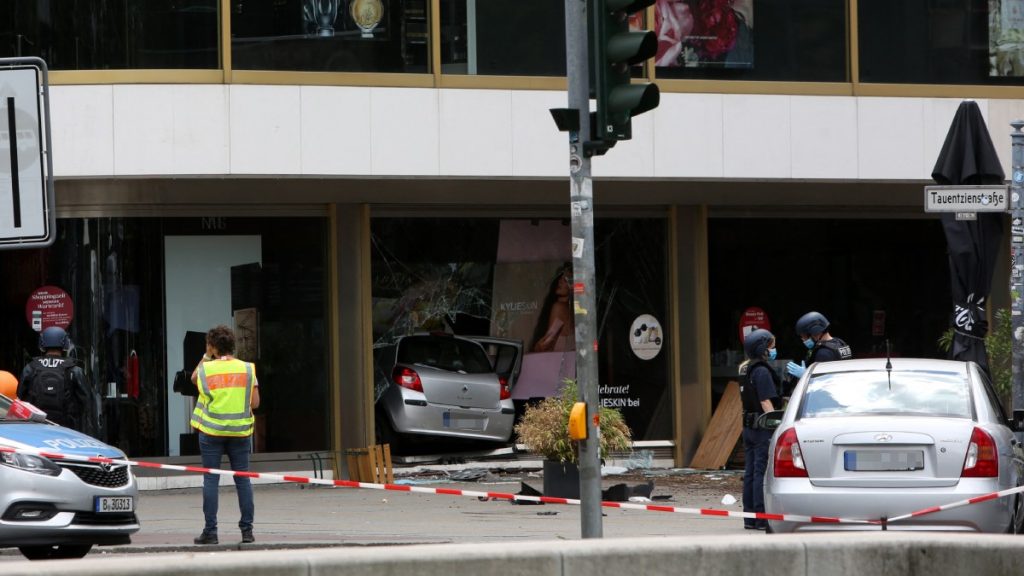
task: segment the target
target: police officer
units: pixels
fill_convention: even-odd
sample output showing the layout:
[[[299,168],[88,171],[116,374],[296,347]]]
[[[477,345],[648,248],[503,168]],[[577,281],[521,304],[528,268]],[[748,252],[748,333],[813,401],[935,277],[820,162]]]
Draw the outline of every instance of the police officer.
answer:
[[[63,426],[86,432],[91,423],[88,418],[89,396],[86,386],[84,372],[74,359],[65,356],[70,346],[70,339],[65,331],[57,326],[51,326],[42,331],[39,338],[39,347],[43,355],[35,358],[24,367],[17,389],[17,395],[19,399],[29,402],[47,414],[47,419]]]
[[[781,408],[780,379],[769,363],[775,359],[777,354],[774,335],[767,330],[757,328],[744,338],[744,349],[747,359],[739,367],[741,378],[741,395],[743,414],[743,429],[742,433],[745,463],[743,482],[743,512],[764,512],[764,479],[767,467],[768,453],[772,431],[754,427],[759,415]],[[767,521],[744,518],[744,529],[767,530]]]
[[[193,372],[192,381],[197,384],[199,391],[198,401],[192,415],[191,424],[198,432],[202,466],[211,469],[220,468],[222,457],[226,454],[232,471],[248,471],[254,422],[253,410],[259,407],[260,397],[254,364],[234,358],[235,336],[231,328],[220,324],[206,333],[206,353]],[[203,482],[203,495],[204,529],[194,540],[194,544],[218,544],[217,521],[219,498],[219,475],[206,473]],[[243,475],[233,475],[241,517],[238,524],[244,544],[253,542],[254,498],[250,478]]]
[[[844,341],[838,338],[831,336],[828,330],[829,323],[825,316],[818,312],[812,311],[803,315],[796,323],[796,331],[805,347],[809,350],[807,359],[798,365],[793,362],[787,363],[786,370],[788,374],[799,379],[805,372],[807,366],[817,362],[852,359],[852,350]]]

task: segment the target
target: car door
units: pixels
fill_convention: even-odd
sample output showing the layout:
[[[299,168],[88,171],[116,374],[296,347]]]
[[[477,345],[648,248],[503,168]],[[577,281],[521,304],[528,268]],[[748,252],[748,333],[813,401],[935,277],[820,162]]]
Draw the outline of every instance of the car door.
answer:
[[[516,339],[511,339],[483,336],[467,337],[482,345],[487,353],[498,376],[507,379],[509,390],[513,389],[521,371],[523,351],[523,341]]]

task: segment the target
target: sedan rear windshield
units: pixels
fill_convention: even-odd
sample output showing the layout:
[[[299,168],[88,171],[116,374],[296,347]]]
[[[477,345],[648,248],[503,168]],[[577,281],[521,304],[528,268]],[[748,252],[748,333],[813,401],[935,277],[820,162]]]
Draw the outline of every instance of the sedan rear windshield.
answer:
[[[866,371],[823,374],[812,377],[807,386],[800,410],[799,418],[870,415],[876,414],[954,417],[972,418],[972,407],[968,380],[963,374],[937,371],[893,371],[889,374],[885,371]]]
[[[482,347],[474,342],[448,337],[414,336],[402,339],[399,346],[398,357],[398,363],[410,365],[423,365],[451,371],[467,373],[484,373],[494,371],[488,358]]]

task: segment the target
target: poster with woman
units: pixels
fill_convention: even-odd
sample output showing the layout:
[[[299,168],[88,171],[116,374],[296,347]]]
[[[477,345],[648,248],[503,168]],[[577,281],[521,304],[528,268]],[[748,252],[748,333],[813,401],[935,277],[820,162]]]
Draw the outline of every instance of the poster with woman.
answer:
[[[753,0],[657,0],[655,7],[655,30],[658,42],[658,49],[655,59],[657,67],[702,67],[753,68]]]
[[[572,284],[570,227],[558,220],[502,220],[493,283],[492,326],[493,336],[518,339],[523,342],[524,357],[521,374],[512,392],[514,400],[553,396],[564,379],[575,377],[575,332],[571,288]]]

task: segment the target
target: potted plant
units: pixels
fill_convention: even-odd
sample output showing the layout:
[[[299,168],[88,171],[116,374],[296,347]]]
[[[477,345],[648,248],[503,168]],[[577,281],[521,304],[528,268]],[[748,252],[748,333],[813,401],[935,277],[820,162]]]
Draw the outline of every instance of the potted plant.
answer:
[[[544,494],[548,496],[579,498],[578,453],[578,443],[569,437],[568,425],[571,408],[578,398],[578,388],[575,380],[565,379],[558,396],[546,398],[538,403],[527,407],[520,422],[515,427],[516,435],[529,451],[541,455],[544,459]],[[600,456],[603,460],[609,452],[629,450],[631,444],[631,432],[619,411],[613,408],[601,407],[599,411],[600,433]]]

